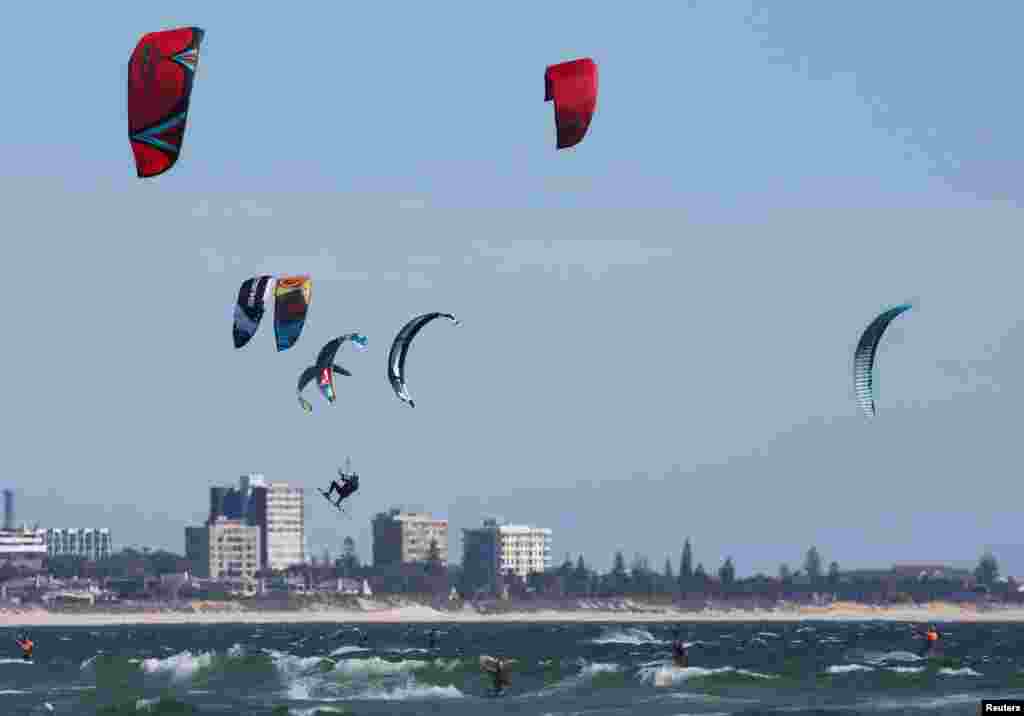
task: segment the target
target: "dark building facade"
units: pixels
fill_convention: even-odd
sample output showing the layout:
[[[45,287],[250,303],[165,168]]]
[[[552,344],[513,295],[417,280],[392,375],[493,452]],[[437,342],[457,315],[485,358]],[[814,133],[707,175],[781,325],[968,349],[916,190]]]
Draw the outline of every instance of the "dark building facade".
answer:
[[[243,521],[247,525],[260,527],[260,567],[268,565],[267,504],[268,489],[264,486],[253,485],[251,480],[242,479],[245,489],[235,487],[215,486],[210,488],[210,512],[207,525],[211,525],[222,519]]]
[[[463,529],[463,571],[466,584],[473,589],[488,589],[493,591],[497,589],[497,577],[500,571],[501,561],[501,542],[499,528],[494,520],[485,520],[483,527],[474,529]]]
[[[400,510],[393,509],[388,513],[378,513],[372,521],[373,545],[372,544],[374,566],[395,565],[402,563],[402,524],[396,519]]]
[[[268,523],[267,516],[268,488],[262,486],[252,487],[246,507],[247,524],[260,527],[260,568],[268,567],[269,563],[268,547],[269,543],[267,527]]]

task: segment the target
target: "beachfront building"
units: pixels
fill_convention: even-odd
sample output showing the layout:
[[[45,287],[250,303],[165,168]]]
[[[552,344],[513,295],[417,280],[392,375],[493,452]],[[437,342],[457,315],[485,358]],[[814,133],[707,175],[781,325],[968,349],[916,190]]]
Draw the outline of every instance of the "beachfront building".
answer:
[[[293,487],[283,482],[268,482],[256,488],[256,505],[253,518],[264,530],[266,546],[264,563],[269,569],[281,570],[306,562],[304,519],[304,496],[301,488]]]
[[[0,529],[0,564],[8,565],[37,570],[42,569],[42,565],[47,555],[46,534],[45,530],[39,529],[23,528],[19,529]]]
[[[256,588],[256,574],[259,570],[260,540],[261,528],[236,520],[232,520],[221,517],[212,523],[201,527],[186,527],[186,556],[192,563],[196,576],[223,581],[240,582],[247,590]]]
[[[47,528],[45,532],[46,550],[49,557],[68,555],[79,557],[94,561],[110,558],[112,551],[111,531],[107,528]]]
[[[436,541],[441,563],[448,564],[448,520],[438,519],[427,513],[403,512],[396,507],[386,513],[378,513],[372,521],[373,541],[373,563],[375,567],[422,562],[428,559],[431,542]]]
[[[210,511],[207,525],[220,518],[239,521],[259,528],[261,536],[260,547],[260,566],[274,570],[282,570],[306,562],[304,519],[304,496],[301,488],[293,487],[285,482],[267,481],[262,474],[253,473],[240,476],[239,488],[218,486],[210,487]]]
[[[514,575],[524,579],[532,573],[542,573],[552,567],[552,533],[551,529],[522,525],[498,524],[496,520],[489,519],[479,528],[463,530],[463,569],[471,585],[478,586],[494,586],[499,575]]]

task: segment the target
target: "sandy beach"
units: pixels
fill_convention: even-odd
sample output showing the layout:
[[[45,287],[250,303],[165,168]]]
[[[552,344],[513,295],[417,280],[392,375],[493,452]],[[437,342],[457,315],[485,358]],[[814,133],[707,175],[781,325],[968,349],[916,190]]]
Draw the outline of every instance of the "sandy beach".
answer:
[[[128,613],[102,612],[69,613],[51,612],[41,609],[0,609],[0,626],[15,627],[21,626],[92,627],[146,624],[296,624],[319,623],[357,624],[384,623],[551,623],[555,622],[588,623],[725,622],[848,621],[874,620],[900,622],[1024,622],[1024,608],[1004,608],[979,610],[974,607],[943,603],[905,607],[876,607],[841,602],[827,607],[801,607],[745,610],[724,608],[699,611],[685,611],[626,602],[621,608],[586,608],[562,610],[510,611],[499,613],[482,613],[470,607],[459,610],[439,611],[426,606],[408,604],[399,607],[360,599],[360,609],[325,608],[294,611],[246,610],[235,605],[195,604],[192,612],[159,610]]]

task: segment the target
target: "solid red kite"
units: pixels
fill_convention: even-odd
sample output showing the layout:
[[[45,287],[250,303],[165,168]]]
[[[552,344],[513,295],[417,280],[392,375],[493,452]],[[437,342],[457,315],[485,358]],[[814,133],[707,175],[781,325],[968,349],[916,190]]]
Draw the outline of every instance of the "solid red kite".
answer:
[[[557,149],[569,148],[579,143],[586,134],[596,107],[598,88],[598,75],[596,63],[590,57],[548,66],[545,75],[545,102],[554,100],[557,137]]]
[[[152,177],[168,171],[177,161],[182,145],[195,72],[204,31],[193,26],[145,34],[130,57],[128,79],[128,101],[129,135],[139,178]]]

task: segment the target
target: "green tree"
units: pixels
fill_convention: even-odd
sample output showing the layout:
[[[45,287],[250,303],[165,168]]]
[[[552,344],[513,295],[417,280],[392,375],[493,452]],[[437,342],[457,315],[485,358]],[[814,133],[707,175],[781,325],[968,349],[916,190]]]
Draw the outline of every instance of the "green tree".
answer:
[[[427,569],[429,573],[436,574],[440,573],[443,568],[442,560],[438,542],[436,538],[432,538],[429,545],[426,562]]]
[[[707,574],[704,567],[702,563],[698,563],[698,564],[693,574],[693,579],[702,585],[706,584],[708,579]]]
[[[613,566],[611,574],[616,577],[624,578],[626,575],[626,565],[623,553],[620,551],[616,551],[613,560]]]
[[[680,580],[686,580],[694,576],[692,546],[689,538],[687,537],[684,542],[680,563],[679,574]]]
[[[832,561],[829,566],[828,573],[828,583],[831,585],[835,585],[839,584],[840,578],[840,569],[839,565],[836,561]]]
[[[357,554],[355,540],[350,536],[346,536],[343,541],[342,550],[342,554],[337,562],[337,566],[341,569],[343,576],[349,577],[353,576],[360,567],[360,561]]]
[[[577,594],[586,594],[590,588],[590,573],[584,561],[584,557],[581,553],[578,557],[571,579],[572,591]]]
[[[717,572],[723,585],[730,585],[734,583],[735,579],[735,569],[732,558],[731,556],[726,558],[724,562]]]
[[[78,577],[81,575],[82,566],[85,561],[84,557],[77,555],[64,554],[51,556],[47,560],[46,570],[50,575],[59,579],[66,579]]]
[[[652,570],[650,569],[648,559],[637,553],[631,563],[630,574],[632,589],[635,593],[646,593],[650,594],[653,590]]]
[[[992,586],[998,578],[1000,570],[995,556],[987,550],[981,557],[977,566],[974,571],[975,578],[981,585]]]
[[[620,593],[625,589],[628,577],[624,556],[621,551],[616,551],[613,560],[613,566],[610,575],[610,586],[613,592]]]
[[[556,573],[560,576],[568,578],[572,574],[573,566],[571,559],[570,554],[566,551],[564,559],[560,566],[557,568]]]
[[[817,583],[821,579],[823,572],[823,561],[820,554],[814,545],[807,551],[804,562],[804,570],[812,584]]]
[[[778,575],[780,580],[785,583],[792,579],[792,573],[791,569],[787,563],[782,563],[779,568]]]

